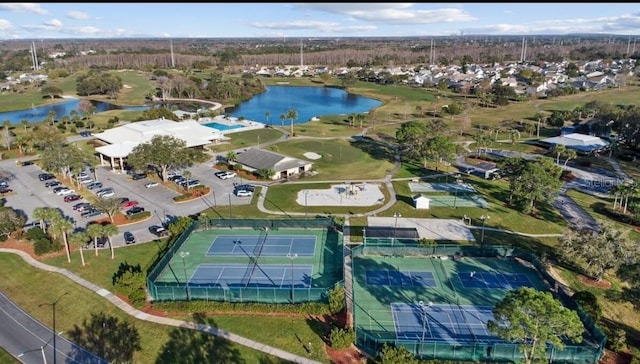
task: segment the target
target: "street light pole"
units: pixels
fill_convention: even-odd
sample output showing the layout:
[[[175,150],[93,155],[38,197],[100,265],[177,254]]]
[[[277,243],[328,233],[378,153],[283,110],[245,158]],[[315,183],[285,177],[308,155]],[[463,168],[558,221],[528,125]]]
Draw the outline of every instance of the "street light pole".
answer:
[[[187,276],[185,260],[185,258],[189,256],[190,253],[187,251],[181,251],[179,254],[182,259],[185,282],[187,298],[187,300],[190,300],[189,283]]]
[[[304,193],[305,199],[305,217],[309,216],[308,215],[308,202],[307,200],[308,192],[306,189]]]
[[[231,197],[231,191],[228,195],[229,201],[229,218],[232,218],[232,214]]]
[[[395,218],[394,229],[394,233],[392,241],[392,246],[394,245],[396,238],[397,232],[397,228],[398,218],[402,216],[400,213],[394,213],[393,217]]]
[[[57,334],[56,331],[56,306],[60,299],[64,296],[68,294],[69,294],[69,292],[65,292],[59,296],[53,303],[44,303],[39,305],[39,307],[46,305],[50,305],[52,307],[53,329],[53,363],[56,364],[57,360],[56,339]]]
[[[481,239],[481,245],[483,244],[484,240],[484,236],[485,224],[486,220],[490,218],[490,216],[486,215],[482,215],[480,218],[482,221]]]
[[[295,297],[293,281],[294,274],[293,267],[293,260],[299,255],[296,253],[293,254],[289,253],[288,252],[286,256],[290,259],[291,263],[291,275],[290,273],[291,279],[291,293],[292,303],[295,304]]]
[[[214,204],[214,208],[217,207],[217,203],[216,199],[215,190],[212,189]]]

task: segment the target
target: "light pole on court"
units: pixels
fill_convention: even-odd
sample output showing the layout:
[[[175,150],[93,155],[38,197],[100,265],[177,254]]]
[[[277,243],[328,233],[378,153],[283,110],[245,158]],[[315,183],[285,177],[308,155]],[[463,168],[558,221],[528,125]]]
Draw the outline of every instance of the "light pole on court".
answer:
[[[65,292],[59,296],[53,303],[44,303],[39,305],[39,307],[46,306],[44,305],[49,305],[52,307],[53,329],[53,363],[56,364],[57,360],[56,359],[57,357],[56,352],[57,354],[56,345],[56,335],[57,337],[56,328],[56,306],[60,299],[64,296],[68,294],[70,292]]]
[[[297,253],[291,254],[292,253],[287,253],[287,258],[289,258],[291,262],[291,275],[290,273],[291,281],[291,293],[292,303],[295,304],[294,288],[293,281],[294,273],[293,266],[293,262],[296,257],[297,259],[298,254]]]
[[[481,241],[480,242],[482,246],[484,239],[485,223],[488,218],[489,220],[490,216],[488,215],[482,215],[480,218],[482,221],[481,237]]]
[[[395,218],[394,228],[394,232],[393,236],[392,245],[394,244],[396,239],[397,231],[398,218],[402,216],[400,213],[394,213],[393,217]]]
[[[422,340],[420,341],[424,342],[426,326],[425,320],[426,312],[426,308],[423,301],[422,300],[418,303],[421,310],[422,317],[421,315],[422,321]]]
[[[453,176],[455,179],[454,197],[454,201],[453,208],[456,208],[457,206],[457,200],[458,186],[461,184],[462,180],[460,180],[460,174],[456,174]]]
[[[186,257],[188,257],[190,253],[187,251],[181,251],[178,255],[182,258],[184,275],[186,291],[187,296],[187,300],[190,300],[189,283],[187,276],[185,260]]]

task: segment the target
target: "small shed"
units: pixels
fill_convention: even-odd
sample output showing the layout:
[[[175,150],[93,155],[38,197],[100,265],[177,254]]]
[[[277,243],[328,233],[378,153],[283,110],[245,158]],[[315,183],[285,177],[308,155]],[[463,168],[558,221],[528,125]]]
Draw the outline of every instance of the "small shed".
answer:
[[[430,207],[430,201],[432,200],[420,194],[417,195],[413,196],[414,205],[416,209],[429,209]]]

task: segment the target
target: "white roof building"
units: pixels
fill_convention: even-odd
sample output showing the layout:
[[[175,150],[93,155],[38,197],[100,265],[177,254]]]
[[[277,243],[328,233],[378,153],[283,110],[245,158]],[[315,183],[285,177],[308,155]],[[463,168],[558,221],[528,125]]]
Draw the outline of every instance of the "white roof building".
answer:
[[[122,159],[127,157],[137,145],[144,143],[150,142],[153,137],[157,135],[168,135],[185,141],[187,147],[197,147],[206,145],[218,140],[226,139],[220,131],[200,124],[194,120],[188,120],[177,122],[166,119],[156,119],[130,123],[122,126],[109,129],[94,135],[98,139],[110,144],[95,148],[96,152],[100,153],[102,160],[102,156],[111,157],[113,167],[113,158],[119,158],[122,166]]]
[[[579,133],[571,133],[568,134],[540,140],[542,142],[552,146],[561,144],[568,148],[576,150],[578,152],[585,153],[589,153],[600,150],[607,147],[609,143],[598,137]]]

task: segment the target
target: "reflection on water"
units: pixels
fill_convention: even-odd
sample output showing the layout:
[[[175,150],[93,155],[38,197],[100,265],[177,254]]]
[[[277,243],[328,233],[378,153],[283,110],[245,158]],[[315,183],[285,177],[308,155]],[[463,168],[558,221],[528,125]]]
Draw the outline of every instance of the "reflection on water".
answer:
[[[22,120],[26,120],[31,123],[41,122],[48,116],[49,112],[54,111],[56,115],[54,119],[59,120],[66,116],[71,117],[71,110],[77,111],[79,115],[83,115],[80,111],[80,99],[74,98],[51,104],[36,107],[34,106],[28,109],[18,110],[6,112],[0,112],[0,121],[8,120],[13,124],[19,124]],[[92,105],[96,107],[96,112],[100,112],[118,109],[134,111],[143,111],[149,109],[151,106],[125,106],[123,107],[109,103],[100,101],[91,101]]]

